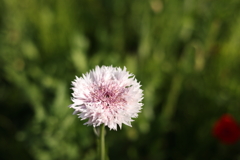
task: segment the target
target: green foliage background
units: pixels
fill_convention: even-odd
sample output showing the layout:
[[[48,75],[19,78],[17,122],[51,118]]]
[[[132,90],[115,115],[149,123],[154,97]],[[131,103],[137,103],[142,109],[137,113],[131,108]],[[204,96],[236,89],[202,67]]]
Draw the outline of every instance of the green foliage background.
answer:
[[[82,121],[72,114],[73,110],[68,108],[71,103],[71,82],[76,76],[80,76],[97,65],[125,66],[141,82],[144,93],[143,108],[137,119],[132,123],[133,127],[124,126],[122,130],[107,132],[106,140],[109,160],[200,160],[204,159],[213,160],[240,159],[240,144],[223,145],[211,135],[213,123],[224,113],[230,113],[240,122],[240,32],[240,0],[234,0],[123,0],[0,0],[0,145],[0,159],[7,160],[19,159],[30,160],[92,160],[97,159],[96,140],[92,127],[84,126]]]

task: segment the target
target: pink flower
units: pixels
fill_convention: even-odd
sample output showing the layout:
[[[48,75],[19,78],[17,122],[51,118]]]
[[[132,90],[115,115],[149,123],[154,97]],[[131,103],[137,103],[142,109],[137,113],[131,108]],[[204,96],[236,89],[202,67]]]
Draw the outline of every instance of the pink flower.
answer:
[[[98,125],[103,124],[113,130],[117,130],[117,124],[121,128],[123,123],[131,127],[132,118],[136,118],[141,109],[143,104],[141,102],[143,98],[143,95],[140,83],[135,79],[134,75],[126,71],[125,66],[123,70],[119,67],[118,68],[110,66],[101,66],[103,67],[96,66],[96,68],[88,73],[79,78],[78,77],[72,82],[73,88],[72,98],[73,104],[68,107],[75,109],[73,114],[77,114],[80,119],[83,120],[88,119],[87,125],[93,125],[93,127],[100,126]]]

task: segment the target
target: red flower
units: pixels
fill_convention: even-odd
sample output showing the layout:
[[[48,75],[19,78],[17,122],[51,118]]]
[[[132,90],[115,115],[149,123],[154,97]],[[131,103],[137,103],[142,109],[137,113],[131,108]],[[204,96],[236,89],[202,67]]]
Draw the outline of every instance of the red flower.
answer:
[[[213,135],[221,141],[222,143],[229,144],[235,143],[239,139],[240,135],[240,130],[238,125],[234,118],[230,115],[229,114],[225,114],[216,122],[213,128]]]

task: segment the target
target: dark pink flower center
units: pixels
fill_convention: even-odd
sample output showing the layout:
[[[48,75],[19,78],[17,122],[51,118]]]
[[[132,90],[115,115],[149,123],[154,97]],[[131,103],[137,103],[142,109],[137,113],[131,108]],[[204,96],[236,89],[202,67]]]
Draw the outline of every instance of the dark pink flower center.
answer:
[[[108,85],[98,86],[94,86],[94,88],[93,92],[90,93],[92,98],[91,102],[100,102],[104,109],[108,109],[110,107],[123,107],[127,103],[124,97],[128,89],[128,88],[118,86],[113,83],[112,83]]]

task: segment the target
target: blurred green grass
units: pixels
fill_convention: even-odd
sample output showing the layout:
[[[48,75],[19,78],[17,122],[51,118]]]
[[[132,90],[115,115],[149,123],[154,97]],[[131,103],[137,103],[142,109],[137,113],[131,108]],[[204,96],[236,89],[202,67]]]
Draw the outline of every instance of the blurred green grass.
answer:
[[[70,160],[92,160],[97,158],[96,139],[92,127],[84,126],[82,121],[72,114],[72,110],[67,107],[71,102],[71,82],[75,76],[79,76],[98,65],[126,66],[136,77],[141,82],[144,92],[143,109],[139,116],[133,123],[133,128],[124,126],[122,130],[116,131],[108,131],[106,139],[109,158],[116,160],[128,159],[135,160],[155,159],[170,160],[196,160],[204,159],[215,160],[236,159],[240,158],[239,144],[225,146],[219,143],[211,134],[212,125],[223,113],[231,113],[240,123],[240,69],[240,9],[240,1],[236,0],[227,1],[223,0],[186,0],[182,1],[152,0],[143,1],[131,0],[112,1],[102,0],[87,0],[83,1],[71,0],[66,1],[62,0],[32,0],[0,0],[0,102],[1,106],[0,119],[0,159]]]

